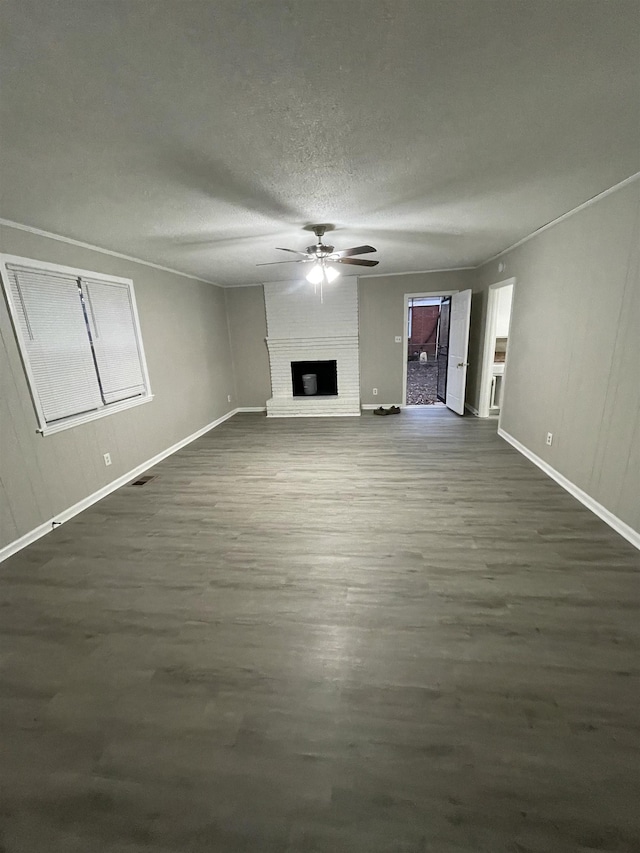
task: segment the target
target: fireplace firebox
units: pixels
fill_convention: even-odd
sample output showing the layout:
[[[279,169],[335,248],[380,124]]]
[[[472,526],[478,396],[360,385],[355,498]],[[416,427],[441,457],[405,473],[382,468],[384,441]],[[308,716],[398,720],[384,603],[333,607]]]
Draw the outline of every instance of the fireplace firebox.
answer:
[[[325,361],[301,361],[291,362],[292,384],[294,397],[306,396],[303,379],[304,375],[316,375],[316,396],[338,396],[337,377],[337,360],[327,360]]]

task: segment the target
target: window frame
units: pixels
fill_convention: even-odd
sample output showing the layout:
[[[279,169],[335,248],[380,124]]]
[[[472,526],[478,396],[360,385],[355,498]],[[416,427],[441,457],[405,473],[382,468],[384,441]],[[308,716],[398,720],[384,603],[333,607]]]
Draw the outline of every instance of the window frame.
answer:
[[[2,288],[9,313],[31,399],[38,423],[37,433],[46,436],[138,406],[151,401],[154,397],[151,388],[138,312],[133,280],[89,270],[66,266],[8,254],[0,253],[0,276],[2,280]],[[103,405],[100,409],[71,416],[52,423],[47,423],[38,395],[37,385],[29,360],[27,346],[22,334],[9,282],[9,276],[7,268],[10,263],[53,273],[62,273],[76,277],[118,284],[127,286],[132,308],[132,316],[143,376],[146,391],[144,395],[125,400]]]

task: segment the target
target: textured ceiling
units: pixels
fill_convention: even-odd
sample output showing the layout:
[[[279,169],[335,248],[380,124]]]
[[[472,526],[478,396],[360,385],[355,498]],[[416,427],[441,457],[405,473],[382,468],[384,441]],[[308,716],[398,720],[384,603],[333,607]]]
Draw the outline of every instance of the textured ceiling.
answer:
[[[0,216],[226,284],[292,278],[297,266],[255,267],[256,263],[283,259],[275,246],[302,248],[312,241],[302,227],[316,221],[336,224],[331,241],[339,248],[369,241],[378,248],[376,274],[476,265],[542,225],[639,170],[639,4],[634,0],[387,0],[255,0],[124,0],[3,0]]]

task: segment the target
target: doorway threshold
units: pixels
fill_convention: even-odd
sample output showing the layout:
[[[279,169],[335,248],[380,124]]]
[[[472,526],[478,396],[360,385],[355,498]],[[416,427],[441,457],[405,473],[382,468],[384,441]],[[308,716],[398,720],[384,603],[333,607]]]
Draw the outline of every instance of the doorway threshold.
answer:
[[[428,403],[406,404],[403,408],[414,410],[422,410],[431,409],[446,408],[445,404],[439,401],[432,403]]]

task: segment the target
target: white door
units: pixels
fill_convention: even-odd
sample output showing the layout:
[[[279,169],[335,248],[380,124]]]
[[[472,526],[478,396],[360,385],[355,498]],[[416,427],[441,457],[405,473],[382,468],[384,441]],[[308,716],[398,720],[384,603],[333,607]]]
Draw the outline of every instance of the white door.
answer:
[[[467,363],[469,335],[471,302],[472,290],[465,290],[451,296],[446,395],[446,406],[460,415],[464,414],[465,391],[468,362]]]

